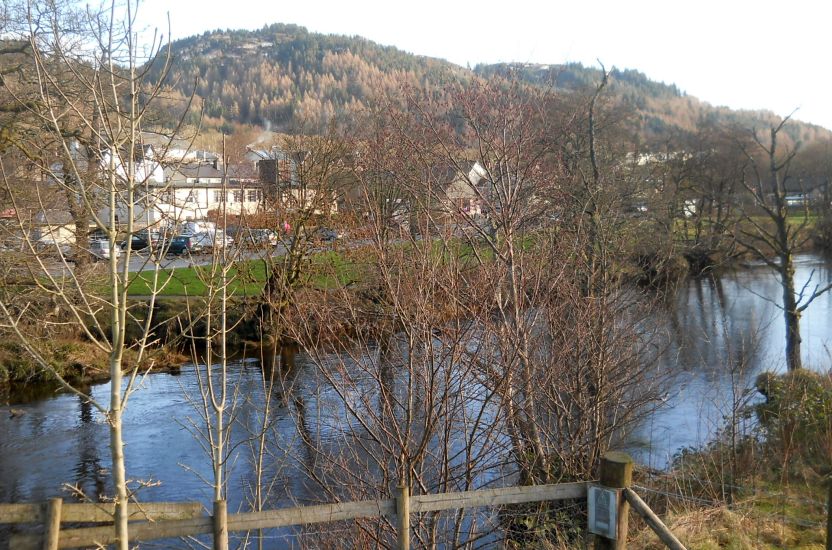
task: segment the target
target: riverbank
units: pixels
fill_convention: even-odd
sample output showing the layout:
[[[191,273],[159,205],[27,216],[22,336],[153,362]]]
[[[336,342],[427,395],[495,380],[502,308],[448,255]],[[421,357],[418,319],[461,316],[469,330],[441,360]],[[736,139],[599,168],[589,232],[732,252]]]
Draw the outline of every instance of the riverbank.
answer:
[[[299,345],[323,349],[333,349],[358,336],[371,339],[394,330],[395,320],[381,313],[383,297],[377,291],[362,284],[330,290],[318,288],[302,288],[295,291],[292,308],[280,317],[285,325],[277,336],[261,324],[262,301],[254,297],[236,296],[229,299],[225,315],[229,328],[226,334],[226,346],[229,357],[261,357],[260,349],[274,350],[282,345]],[[155,298],[153,311],[148,312],[149,297],[134,297],[131,301],[123,363],[127,370],[138,366],[139,372],[176,372],[183,364],[200,359],[206,333],[206,299],[201,296],[164,296]],[[60,331],[56,329],[47,337],[34,338],[34,343],[40,355],[54,371],[72,385],[81,388],[110,380],[108,353],[75,330]],[[32,400],[61,390],[53,374],[38,363],[19,341],[11,337],[0,341],[0,400],[13,403]],[[141,362],[137,362],[136,346],[145,336],[150,343]],[[105,335],[109,330],[109,320],[105,317],[97,320]],[[149,313],[151,330],[147,335],[144,330]],[[359,315],[349,314],[348,307],[363,313]]]
[[[296,308],[287,318],[298,326],[283,331],[294,338],[306,338],[301,344],[308,347],[326,346],[333,348],[359,335],[364,339],[395,332],[396,323],[384,306],[387,300],[378,284],[373,284],[371,267],[365,253],[358,250],[330,251],[316,263],[305,286],[296,291]],[[205,299],[200,295],[180,296],[157,296],[153,318],[151,340],[155,342],[151,350],[156,369],[171,370],[192,359],[191,350],[183,333],[189,314],[197,317]],[[74,383],[83,384],[108,380],[107,358],[100,349],[88,343],[76,333],[58,332],[40,340],[51,366]],[[28,395],[36,385],[50,386],[49,377],[10,335],[0,342],[0,392]],[[229,345],[232,350],[252,349],[262,346],[273,347],[281,345],[272,335],[265,338],[256,315],[261,303],[260,297],[260,286],[253,296],[234,292],[229,304]],[[689,285],[700,286],[677,258],[667,263],[673,266],[673,277],[665,277],[660,288],[671,299],[677,289]],[[135,342],[141,335],[148,296],[132,296],[131,319],[128,329],[128,342]],[[489,276],[486,265],[478,270],[469,268],[460,284],[471,289],[485,288]],[[735,261],[721,266],[713,272],[728,280],[756,267]],[[760,293],[771,293],[758,285],[775,283],[775,277],[767,271],[760,271],[760,278],[753,283]],[[637,282],[645,273],[644,266],[630,268],[626,279]],[[813,336],[817,322],[806,322],[806,339]],[[460,312],[447,311],[436,317],[449,319]],[[203,332],[198,320],[192,332],[197,336]],[[809,274],[816,270],[814,264],[802,270]],[[771,290],[775,296],[780,293],[775,284]],[[60,319],[49,319],[56,326],[60,326]],[[461,250],[455,253],[462,258],[467,251]],[[646,287],[657,288],[646,281],[642,281]],[[100,319],[102,326],[107,327],[107,319]],[[265,270],[258,278],[264,278]]]
[[[821,549],[826,539],[827,506],[832,495],[828,489],[832,474],[829,458],[832,453],[832,371],[820,372],[800,370],[780,375],[765,373],[757,377],[754,390],[765,399],[759,403],[740,406],[714,439],[703,447],[685,450],[677,455],[671,467],[665,471],[638,468],[635,483],[647,488],[642,490],[652,509],[661,515],[674,533],[691,549],[728,548],[758,549],[783,548]],[[637,548],[663,548],[647,530],[643,530],[633,538]]]
[[[53,395],[64,390],[53,374],[39,365],[19,342],[0,342],[0,401],[12,404],[35,400]],[[79,339],[56,338],[48,344],[39,346],[39,353],[55,372],[71,385],[82,390],[92,385],[109,381],[108,354],[92,343]],[[171,348],[162,347],[149,349],[145,358],[139,365],[139,372],[177,372],[190,358]],[[136,365],[134,350],[126,349],[124,365]]]

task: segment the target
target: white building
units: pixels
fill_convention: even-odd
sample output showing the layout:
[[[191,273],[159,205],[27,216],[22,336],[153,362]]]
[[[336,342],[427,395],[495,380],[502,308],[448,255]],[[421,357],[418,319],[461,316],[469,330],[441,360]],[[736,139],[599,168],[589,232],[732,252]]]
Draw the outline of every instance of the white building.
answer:
[[[212,213],[226,212],[233,215],[252,214],[261,209],[263,204],[262,186],[256,179],[243,176],[233,170],[219,170],[215,164],[198,163],[165,168],[160,178],[158,170],[153,172],[153,176],[140,180],[140,187],[133,209],[134,224],[141,227],[159,225],[174,226],[186,221],[207,219]],[[117,214],[122,223],[128,218],[127,205],[122,203]]]

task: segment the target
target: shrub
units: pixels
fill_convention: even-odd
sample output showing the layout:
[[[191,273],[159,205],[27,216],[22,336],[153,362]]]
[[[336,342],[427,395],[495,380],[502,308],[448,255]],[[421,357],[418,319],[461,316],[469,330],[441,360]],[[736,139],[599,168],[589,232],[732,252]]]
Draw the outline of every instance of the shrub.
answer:
[[[827,473],[829,458],[832,454],[832,377],[829,373],[823,374],[801,369],[781,375],[766,373],[759,376],[756,382],[757,390],[766,397],[765,402],[757,405],[756,411],[769,451],[777,453],[783,465],[795,471],[804,468],[819,474]]]
[[[819,248],[828,252],[832,252],[832,212],[827,212],[825,215],[818,219],[813,231],[813,240],[815,245]]]

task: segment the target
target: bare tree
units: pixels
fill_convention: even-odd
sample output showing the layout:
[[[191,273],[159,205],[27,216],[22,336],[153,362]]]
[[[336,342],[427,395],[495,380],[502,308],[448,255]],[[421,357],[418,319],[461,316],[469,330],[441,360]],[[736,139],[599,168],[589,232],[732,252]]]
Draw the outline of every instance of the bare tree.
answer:
[[[307,281],[311,253],[321,242],[319,231],[331,222],[333,213],[337,210],[337,200],[347,180],[349,155],[333,124],[323,136],[294,135],[285,137],[271,161],[275,163],[274,180],[265,183],[267,202],[275,213],[274,223],[283,234],[282,254],[268,254],[262,257],[267,272],[260,315],[265,336],[274,343],[279,343],[281,310],[290,305],[295,291]]]
[[[742,152],[742,141],[738,140],[735,131],[703,123],[684,156],[677,161],[687,166],[686,203],[682,211],[682,221],[680,225],[686,244],[684,253],[694,273],[699,273],[718,264],[729,260],[738,254],[734,236],[739,215],[739,204],[742,197],[740,184],[750,167],[747,159]]]
[[[90,226],[105,236],[108,250],[106,271],[98,281],[82,275],[59,250],[57,264],[40,253],[22,220],[18,220],[27,250],[36,265],[36,291],[29,295],[4,296],[0,304],[4,331],[11,333],[44,371],[50,373],[61,385],[98,410],[109,424],[115,511],[114,522],[118,548],[128,549],[128,503],[136,487],[128,485],[124,451],[123,414],[131,396],[140,384],[139,373],[154,366],[149,350],[154,340],[151,314],[135,318],[128,304],[128,287],[132,279],[129,267],[132,254],[129,237],[136,229],[136,214],[148,176],[137,169],[137,151],[142,151],[142,127],[147,108],[159,94],[160,82],[147,79],[150,65],[161,64],[163,76],[170,60],[159,56],[160,44],[158,38],[147,51],[138,42],[135,2],[107,4],[98,10],[75,11],[71,5],[51,2],[19,5],[24,19],[19,35],[29,50],[28,66],[34,86],[12,95],[33,125],[26,138],[17,140],[13,145],[33,161],[54,192],[65,192],[76,225],[76,261],[81,263]],[[48,359],[47,343],[37,337],[44,324],[38,309],[38,299],[46,294],[61,313],[59,319],[46,319],[46,324],[69,326],[106,358],[110,380],[109,403],[96,400],[87,391],[74,387]],[[118,260],[117,249],[123,234],[128,236],[123,262]],[[4,184],[14,198],[21,189],[4,174]],[[129,325],[138,325],[140,336],[131,341],[127,338]],[[150,292],[154,298],[160,287],[154,285]],[[118,211],[128,212],[119,220]]]
[[[755,148],[745,148],[744,153],[752,161],[753,177],[742,182],[753,198],[753,209],[745,209],[743,219],[745,226],[740,228],[738,236],[741,245],[760,260],[773,269],[779,279],[782,292],[782,303],[776,303],[783,313],[786,332],[785,350],[787,366],[790,371],[802,368],[800,321],[802,314],[816,298],[832,289],[832,284],[813,283],[814,273],[801,288],[797,288],[795,277],[795,255],[811,239],[807,229],[810,219],[808,202],[802,195],[796,208],[787,201],[787,184],[792,176],[791,167],[797,153],[797,148],[781,150],[778,142],[781,132],[791,117],[785,117],[777,127],[770,128],[768,140],[764,141],[754,132],[753,137]],[[762,153],[762,159],[757,159],[754,153]]]

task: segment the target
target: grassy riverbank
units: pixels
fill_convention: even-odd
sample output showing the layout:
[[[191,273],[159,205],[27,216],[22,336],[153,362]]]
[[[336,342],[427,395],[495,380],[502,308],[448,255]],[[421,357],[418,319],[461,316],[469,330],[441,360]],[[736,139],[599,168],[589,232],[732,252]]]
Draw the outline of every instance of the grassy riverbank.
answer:
[[[694,236],[694,228],[683,221],[678,221],[675,228],[675,238],[679,241],[673,246],[658,245],[642,231],[633,233],[632,238],[641,240],[626,243],[631,252],[621,268],[627,279],[638,284],[656,286],[672,283],[688,273],[690,259],[687,254],[689,245]],[[360,282],[366,278],[372,259],[366,248],[347,248],[319,250],[309,256],[303,269],[305,279],[304,286],[313,289],[325,290]],[[218,288],[219,266],[205,265],[194,267],[152,270],[136,273],[128,289],[131,296],[148,296],[154,293],[160,296],[205,296],[211,286]],[[279,263],[280,258],[237,261],[227,274],[229,291],[239,297],[256,297],[261,295],[268,275],[268,261]],[[437,255],[446,259],[473,260],[473,255],[486,262],[493,260],[493,252],[485,245],[476,246],[459,237],[434,240],[432,245]],[[820,218],[815,215],[805,218],[794,213],[787,222],[796,228],[800,227],[801,234],[796,241],[802,242],[801,251],[809,251],[817,244],[811,239]],[[726,256],[726,250],[706,251],[713,256],[709,261],[709,269],[726,268],[744,256],[734,249]],[[518,245],[525,251],[553,235],[548,232],[534,232],[523,236]],[[754,223],[763,226],[770,225],[770,220],[760,215],[743,221],[739,230],[754,231]],[[407,242],[398,242],[389,246],[404,251],[414,244]]]
[[[61,336],[49,339],[48,345],[38,345],[38,351],[45,362],[60,376],[75,387],[82,387],[109,380],[108,353],[97,346],[83,339]],[[11,341],[2,341],[0,345],[0,396],[5,396],[0,400],[24,401],[54,393],[61,389],[54,375],[40,366],[21,344]],[[170,348],[155,348],[149,350],[141,364],[140,370],[145,371],[149,370],[169,372],[178,369],[188,358]],[[125,352],[125,365],[134,365],[136,356],[134,350],[128,348]]]
[[[825,491],[812,491],[805,487],[782,487],[775,481],[749,477],[744,480],[754,487],[731,504],[716,501],[712,503],[678,492],[681,486],[669,484],[670,492],[644,496],[652,508],[660,513],[665,523],[689,550],[735,549],[740,550],[775,550],[780,549],[823,550],[825,541]],[[665,548],[653,532],[636,518],[630,546],[651,550],[661,550]]]
[[[766,397],[764,402],[741,408],[735,420],[754,427],[738,430],[726,427],[717,438],[702,449],[688,450],[678,455],[670,472],[639,472],[636,483],[644,488],[640,490],[653,509],[663,516],[668,526],[689,549],[823,549],[826,536],[828,485],[832,471],[829,459],[832,454],[832,374],[801,370],[781,375],[764,374],[757,378],[757,391]],[[650,531],[644,528],[635,532],[633,546],[637,548],[664,548]],[[754,420],[750,425],[742,419]]]

